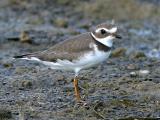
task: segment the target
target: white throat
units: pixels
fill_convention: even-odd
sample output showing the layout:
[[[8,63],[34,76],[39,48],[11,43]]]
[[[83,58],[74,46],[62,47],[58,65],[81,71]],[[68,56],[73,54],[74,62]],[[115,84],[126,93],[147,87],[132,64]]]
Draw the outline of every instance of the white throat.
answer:
[[[105,46],[112,47],[113,43],[113,39],[115,39],[111,36],[109,36],[105,38],[98,38],[91,32],[92,37],[99,42],[105,45]]]

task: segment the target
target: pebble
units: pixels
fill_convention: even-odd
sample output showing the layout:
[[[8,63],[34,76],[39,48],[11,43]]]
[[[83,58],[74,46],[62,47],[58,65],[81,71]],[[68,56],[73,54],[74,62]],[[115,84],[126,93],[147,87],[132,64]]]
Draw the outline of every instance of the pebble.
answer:
[[[22,87],[27,88],[31,88],[32,86],[32,82],[28,80],[23,80],[22,83]]]
[[[56,26],[66,28],[68,27],[68,23],[66,19],[62,18],[57,18],[54,22]]]
[[[2,65],[6,68],[9,68],[13,66],[13,64],[11,63],[5,63]]]
[[[16,88],[20,90],[29,89],[31,89],[33,85],[32,81],[30,80],[16,80],[12,82],[12,85]]]
[[[28,32],[26,31],[22,31],[19,37],[20,38],[20,42],[25,43],[32,43],[32,41],[30,37]]]
[[[143,53],[145,52],[134,52],[136,53],[132,53],[130,56],[131,59],[135,59],[144,58],[147,56]]]
[[[0,109],[0,119],[3,120],[12,118],[12,114],[10,110],[4,109]]]
[[[137,75],[137,73],[135,72],[130,72],[130,77],[136,77]]]
[[[141,70],[137,71],[134,71],[130,72],[130,77],[145,76],[147,75],[151,72],[148,70]]]
[[[149,74],[151,72],[148,70],[140,70],[139,73],[139,75],[145,76]]]
[[[126,53],[126,49],[124,48],[119,48],[115,49],[111,54],[111,57],[117,57],[124,56]]]
[[[128,70],[135,70],[137,68],[136,65],[132,64],[129,64],[127,67]]]

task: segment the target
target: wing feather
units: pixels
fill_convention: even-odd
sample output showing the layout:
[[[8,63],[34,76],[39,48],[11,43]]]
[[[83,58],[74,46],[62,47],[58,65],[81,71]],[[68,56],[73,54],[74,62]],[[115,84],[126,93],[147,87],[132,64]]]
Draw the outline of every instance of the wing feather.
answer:
[[[44,51],[40,52],[33,53],[29,54],[27,54],[19,56],[15,56],[15,58],[22,58],[26,57],[28,58],[35,57],[41,60],[48,61],[56,61],[58,59],[62,59],[60,60],[65,59],[73,61],[71,60],[78,58],[78,56],[84,55],[83,54],[84,52],[88,52],[92,50],[92,48],[90,48],[89,44],[93,42],[95,40],[90,36],[92,35],[88,32],[89,33],[85,33],[74,37],[66,40],[55,45]]]

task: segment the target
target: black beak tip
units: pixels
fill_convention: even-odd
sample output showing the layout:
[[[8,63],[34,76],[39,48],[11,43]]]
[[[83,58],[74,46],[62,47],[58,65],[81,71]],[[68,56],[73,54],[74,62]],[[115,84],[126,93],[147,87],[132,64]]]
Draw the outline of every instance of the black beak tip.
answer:
[[[119,39],[121,39],[123,38],[119,35],[114,36]]]

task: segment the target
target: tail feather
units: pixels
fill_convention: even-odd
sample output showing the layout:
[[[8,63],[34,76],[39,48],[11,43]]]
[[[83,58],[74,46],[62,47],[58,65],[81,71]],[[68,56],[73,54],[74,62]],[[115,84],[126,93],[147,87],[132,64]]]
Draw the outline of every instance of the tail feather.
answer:
[[[13,56],[13,58],[20,58],[31,57],[31,54],[23,54],[25,55],[21,55]]]
[[[26,55],[19,55],[17,56],[13,56],[13,58],[22,58]]]

